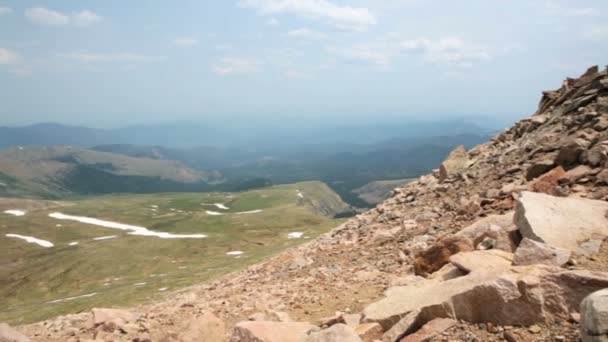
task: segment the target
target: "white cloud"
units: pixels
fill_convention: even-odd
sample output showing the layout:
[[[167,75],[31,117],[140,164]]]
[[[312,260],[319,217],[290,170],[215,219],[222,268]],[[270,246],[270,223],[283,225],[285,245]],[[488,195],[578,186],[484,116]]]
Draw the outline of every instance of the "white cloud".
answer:
[[[279,25],[279,21],[276,18],[272,18],[268,20],[266,24],[270,26],[275,26]]]
[[[127,52],[108,54],[103,54],[80,52],[72,52],[70,53],[57,54],[57,56],[76,61],[83,64],[104,63],[143,63],[160,62],[164,60],[165,56],[151,56]]]
[[[357,31],[364,30],[376,23],[376,19],[369,9],[347,6],[343,6],[337,5],[327,0],[240,0],[238,4],[244,8],[251,8],[264,15],[285,14],[291,14],[315,20],[320,20],[325,21],[338,28],[342,29],[357,30]]]
[[[417,58],[422,62],[450,68],[471,68],[478,62],[491,60],[492,56],[486,48],[470,44],[458,38],[449,37],[438,39],[419,38],[411,40],[400,40],[398,35],[390,35],[385,39],[366,44],[360,44],[347,47],[331,47],[327,49],[330,53],[348,63],[364,63],[387,69],[392,64],[393,60],[401,56],[408,56]]]
[[[72,17],[72,20],[76,26],[83,27],[88,27],[98,23],[102,21],[102,17],[93,12],[92,12],[88,10],[84,10],[74,14]]]
[[[462,39],[449,37],[436,40],[424,38],[420,38],[413,40],[408,40],[401,42],[402,51],[409,54],[418,54],[422,55],[424,60],[429,63],[462,68],[469,68],[473,66],[475,62],[482,61],[487,61],[492,59],[491,55],[485,48],[466,44]]]
[[[28,8],[25,12],[25,16],[31,21],[37,24],[47,26],[63,26],[68,24],[70,20],[68,16],[62,13],[54,11],[41,7],[34,8]]]
[[[220,44],[215,46],[215,49],[219,51],[223,51],[232,50],[233,48],[234,47],[230,44]]]
[[[365,45],[356,45],[350,47],[330,48],[327,50],[331,53],[345,60],[349,63],[354,63],[361,62],[371,64],[376,66],[385,67],[389,66],[394,53],[384,47]]]
[[[308,40],[322,40],[327,38],[327,35],[325,33],[305,28],[301,28],[299,29],[295,29],[288,32],[287,35],[291,37]]]
[[[306,73],[294,70],[288,70],[283,72],[284,77],[291,79],[308,79],[312,78],[311,75],[310,75]]]
[[[6,7],[4,7],[0,6],[0,16],[2,15],[9,14],[13,12],[12,8]]]
[[[224,57],[215,64],[212,69],[216,74],[224,76],[228,75],[243,74],[249,74],[259,72],[260,68],[257,62],[250,60],[242,58],[234,57]]]
[[[587,17],[598,16],[601,14],[599,10],[591,7],[577,8],[564,6],[558,2],[553,0],[549,0],[541,3],[541,7],[544,14],[550,16],[580,17]],[[537,5],[535,2],[533,5]]]
[[[36,7],[34,8],[29,8],[25,10],[25,16],[32,22],[39,25],[48,26],[66,26],[70,24],[79,27],[88,27],[100,22],[104,19],[94,12],[87,10],[76,12],[71,15],[52,10],[42,7]]]
[[[199,42],[200,41],[196,38],[192,37],[179,37],[175,39],[174,38],[173,43],[176,45],[182,47],[192,47],[198,44]]]
[[[7,49],[1,48],[0,49],[0,65],[4,64],[5,65],[9,65],[14,64],[18,62],[20,58],[19,54],[13,51]]]
[[[598,42],[601,41],[608,41],[608,26],[597,26],[593,28],[588,32],[584,33],[584,38],[594,41]]]

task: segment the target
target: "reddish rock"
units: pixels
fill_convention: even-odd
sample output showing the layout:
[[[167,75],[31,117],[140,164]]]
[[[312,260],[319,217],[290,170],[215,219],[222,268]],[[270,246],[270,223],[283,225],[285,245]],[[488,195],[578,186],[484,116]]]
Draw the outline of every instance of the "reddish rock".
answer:
[[[529,183],[528,188],[530,191],[548,194],[552,195],[556,193],[556,187],[558,186],[561,179],[567,179],[566,171],[560,166],[555,168]]]
[[[416,255],[414,263],[415,273],[418,275],[426,275],[434,272],[440,269],[449,262],[451,256],[460,252],[473,251],[474,247],[473,242],[468,237],[454,235],[442,239],[429,248]]]

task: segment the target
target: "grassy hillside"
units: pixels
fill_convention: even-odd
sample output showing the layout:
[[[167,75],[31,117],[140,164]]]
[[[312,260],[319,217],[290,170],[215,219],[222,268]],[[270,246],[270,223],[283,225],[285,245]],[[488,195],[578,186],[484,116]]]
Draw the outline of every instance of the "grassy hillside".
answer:
[[[0,200],[0,283],[0,320],[15,323],[32,322],[60,314],[80,311],[95,306],[127,305],[151,300],[167,291],[172,291],[246,266],[284,249],[301,243],[326,231],[341,222],[320,214],[336,214],[349,208],[326,185],[316,182],[308,182],[237,193],[192,193],[149,195],[119,195],[103,196],[68,202],[58,202],[11,199]],[[60,220],[49,217],[53,212],[90,217],[145,227],[152,231],[176,234],[207,234],[205,239],[164,239],[153,237],[130,235],[125,231],[72,221]],[[53,242],[54,247],[46,248],[14,238],[7,238],[5,234],[19,234]],[[1,212],[16,209],[26,211],[25,216],[13,216]],[[290,239],[288,233],[303,232],[303,238]],[[60,299],[83,295],[91,296],[64,301]],[[113,235],[117,238],[105,240],[93,239]],[[243,255],[226,255],[232,251],[243,251]]]

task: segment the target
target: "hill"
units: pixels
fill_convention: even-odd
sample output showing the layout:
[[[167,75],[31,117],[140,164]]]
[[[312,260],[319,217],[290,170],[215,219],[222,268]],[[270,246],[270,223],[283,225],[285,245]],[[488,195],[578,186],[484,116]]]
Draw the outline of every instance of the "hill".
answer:
[[[36,196],[50,198],[55,198],[71,194],[87,194],[121,192],[150,192],[207,189],[209,184],[223,181],[218,173],[194,170],[180,162],[143,158],[135,158],[122,155],[64,146],[24,147],[19,146],[0,150],[0,178],[4,184],[0,189],[0,196]]]
[[[166,291],[171,291],[242,268],[282,250],[313,238],[340,222],[330,218],[349,209],[327,186],[316,181],[236,193],[194,193],[151,195],[117,195],[87,198],[81,200],[57,202],[11,199],[0,199],[0,239],[3,247],[0,251],[0,319],[15,322],[29,322],[97,306],[134,304],[154,298]],[[51,217],[53,213],[75,216],[86,216],[100,220],[132,225],[140,228],[103,227],[104,223],[86,223],[64,218]],[[49,249],[5,234],[34,237],[52,243]],[[24,212],[22,216],[4,213],[11,210]],[[198,234],[202,238],[179,238]],[[137,229],[149,229],[140,234]],[[171,234],[154,236],[161,233]]]
[[[494,137],[491,141],[468,150],[461,147],[454,150],[437,170],[393,192],[393,197],[305,245],[284,252],[249,268],[168,296],[152,305],[110,312],[110,320],[98,310],[18,328],[27,334],[53,341],[65,340],[68,328],[76,328],[78,337],[114,337],[121,339],[179,340],[187,336],[202,337],[212,331],[220,340],[243,341],[257,340],[281,341],[290,340],[323,341],[374,341],[464,340],[469,341],[575,341],[603,336],[606,322],[605,292],[595,292],[608,287],[608,218],[608,70],[594,67],[577,79],[567,79],[559,89],[543,93],[537,112]],[[138,330],[129,330],[129,323],[112,324],[115,317],[127,317],[127,322],[137,322]],[[99,319],[97,326],[86,324],[93,319]]]

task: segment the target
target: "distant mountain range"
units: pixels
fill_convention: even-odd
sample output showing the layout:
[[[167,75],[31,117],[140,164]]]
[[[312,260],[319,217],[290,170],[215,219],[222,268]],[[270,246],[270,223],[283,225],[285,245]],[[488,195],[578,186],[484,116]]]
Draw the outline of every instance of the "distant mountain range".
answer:
[[[441,123],[437,128],[422,124],[407,127],[372,127],[367,131],[352,130],[346,133],[340,130],[338,136],[330,135],[333,130],[325,129],[326,135],[314,130],[308,132],[309,136],[277,139],[281,133],[269,134],[247,144],[236,144],[249,135],[227,135],[218,140],[204,134],[210,128],[170,126],[162,134],[160,127],[135,127],[113,130],[104,130],[82,127],[72,127],[55,124],[42,124],[18,128],[0,128],[0,146],[12,146],[0,151],[0,196],[29,196],[56,198],[73,195],[122,192],[135,193],[192,191],[236,191],[274,184],[282,184],[316,180],[324,181],[346,201],[353,206],[366,207],[371,204],[361,192],[368,188],[385,196],[387,189],[379,191],[378,183],[365,188],[369,182],[412,178],[436,168],[451,150],[461,144],[468,148],[488,140],[490,136],[488,132],[474,125]],[[214,145],[179,146],[214,140]],[[451,132],[446,134],[430,135],[435,132]],[[473,133],[451,133],[465,130]],[[384,139],[380,139],[380,132],[385,132]],[[168,139],[173,143],[163,145]],[[230,144],[221,144],[230,139]],[[364,187],[357,192],[352,191]]]
[[[287,152],[298,146],[321,144],[371,144],[394,138],[415,138],[437,136],[449,136],[465,134],[483,134],[493,130],[465,120],[447,120],[438,122],[407,122],[395,124],[380,124],[372,123],[363,125],[355,124],[294,124],[266,122],[238,122],[226,124],[179,124],[131,126],[117,129],[102,129],[64,125],[56,123],[43,123],[20,127],[0,127],[0,147],[64,145],[87,148],[100,145],[118,144],[137,145],[147,145],[186,148],[201,146],[215,146],[244,148],[258,151],[269,150]]]

